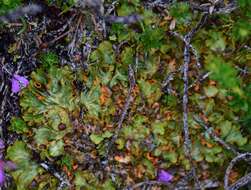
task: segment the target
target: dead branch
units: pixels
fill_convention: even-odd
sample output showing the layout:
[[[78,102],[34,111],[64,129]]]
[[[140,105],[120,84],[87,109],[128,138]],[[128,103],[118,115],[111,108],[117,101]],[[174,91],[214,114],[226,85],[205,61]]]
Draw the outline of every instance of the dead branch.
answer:
[[[251,153],[242,153],[244,154],[240,154],[233,159],[231,161],[225,173],[224,180],[224,189],[227,190],[235,190],[239,189],[239,188],[244,186],[251,182],[251,173],[249,173],[230,186],[229,185],[229,176],[232,170],[232,169],[236,163],[242,160],[251,161]]]
[[[39,5],[35,4],[31,4],[23,7],[20,7],[14,10],[9,12],[5,15],[4,16],[0,16],[0,21],[5,22],[7,22],[14,21],[27,14],[32,15],[34,15],[41,12],[42,11],[42,7]]]
[[[115,133],[112,138],[107,147],[107,150],[106,157],[108,156],[111,148],[118,137],[119,134],[122,128],[122,125],[125,119],[131,104],[131,103],[133,100],[132,92],[134,88],[136,85],[135,72],[132,65],[129,65],[128,68],[128,75],[129,85],[128,94],[126,100],[126,102],[123,108],[122,113],[118,122],[118,126],[115,132]]]
[[[217,14],[228,14],[237,9],[238,8],[237,4],[238,3],[234,0],[232,2],[226,5],[221,6],[216,4],[206,3],[208,4],[199,4],[194,2],[190,2],[190,5],[192,9],[202,12],[206,14],[212,14],[210,15]]]
[[[133,190],[139,188],[143,186],[144,186],[148,185],[146,186],[159,185],[165,185],[163,186],[170,188],[168,189],[173,189],[173,186],[170,184],[168,184],[161,182],[153,180],[152,181],[149,180],[145,181],[144,181],[136,184],[130,187],[127,187],[122,190]]]
[[[61,190],[62,189],[66,186],[68,187],[70,186],[70,182],[66,179],[66,177],[58,172],[51,166],[50,165],[48,162],[44,162],[40,163],[40,166],[45,169],[45,170],[49,172],[60,181],[60,183],[57,189],[57,190]]]
[[[197,117],[193,116],[195,117],[193,117],[196,122],[203,127],[204,127],[204,128],[209,135],[218,143],[228,150],[234,153],[235,155],[239,155],[240,153],[232,147],[229,145],[223,140],[216,135],[213,131],[212,127],[210,127],[203,122],[202,120]]]
[[[202,16],[201,20],[197,23],[196,27],[186,34],[184,38],[185,44],[183,55],[184,58],[182,71],[183,73],[183,81],[184,85],[183,90],[183,117],[183,122],[184,142],[184,149],[185,155],[188,159],[190,162],[192,168],[191,171],[192,171],[194,180],[196,184],[196,189],[197,187],[201,190],[201,185],[197,176],[196,173],[195,167],[192,160],[191,151],[191,141],[189,136],[188,115],[188,99],[189,79],[188,75],[190,59],[190,54],[189,49],[190,49],[189,45],[191,40],[195,34],[203,25],[207,19],[207,15],[206,14]]]

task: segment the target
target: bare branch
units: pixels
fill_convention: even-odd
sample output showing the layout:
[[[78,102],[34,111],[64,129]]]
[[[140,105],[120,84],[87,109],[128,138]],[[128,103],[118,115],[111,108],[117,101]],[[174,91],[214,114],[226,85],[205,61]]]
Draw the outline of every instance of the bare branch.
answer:
[[[135,73],[132,65],[129,65],[128,68],[128,75],[129,85],[130,85],[128,90],[128,94],[126,99],[126,103],[125,103],[123,108],[122,113],[118,122],[118,125],[114,135],[113,136],[107,147],[106,157],[108,156],[111,148],[114,143],[118,137],[119,134],[122,128],[122,125],[125,119],[131,104],[131,103],[133,100],[132,92],[135,86],[136,86]]]
[[[36,4],[32,4],[22,7],[20,7],[12,11],[11,11],[5,15],[4,16],[0,16],[0,21],[5,22],[7,22],[14,21],[27,14],[32,15],[34,15],[41,12],[42,10],[41,6],[40,6]]]
[[[240,179],[235,183],[233,184],[229,187],[229,176],[232,170],[232,169],[237,162],[242,160],[251,161],[251,153],[242,153],[244,154],[240,154],[233,159],[231,161],[225,173],[224,180],[224,189],[229,190],[236,190],[242,187],[251,182],[251,173],[248,174]]]
[[[214,133],[212,128],[207,125],[200,119],[194,116],[195,117],[193,117],[196,122],[203,127],[204,127],[204,128],[209,135],[218,143],[228,150],[229,150],[235,154],[235,155],[239,155],[240,153],[234,149],[234,148],[229,145],[223,140],[220,138]]]
[[[196,27],[186,34],[184,38],[185,44],[183,55],[184,59],[183,64],[183,81],[184,85],[183,90],[183,122],[184,142],[184,149],[185,155],[188,159],[189,160],[192,167],[193,178],[194,178],[196,184],[196,188],[197,188],[201,189],[201,185],[198,178],[196,174],[196,171],[192,160],[191,151],[191,141],[189,135],[188,116],[188,99],[189,79],[188,75],[190,59],[190,54],[189,50],[190,46],[189,45],[192,38],[195,34],[203,25],[207,19],[207,14],[203,15],[199,22],[197,23]]]
[[[192,9],[208,14],[228,14],[237,9],[238,7],[236,1],[234,0],[234,1],[230,3],[223,7],[221,6],[222,7],[215,5],[208,3],[210,4],[200,4],[202,5],[192,2],[190,2],[190,7],[191,5]],[[214,7],[213,8],[213,9],[210,8]]]
[[[40,166],[46,170],[47,171],[53,174],[53,176],[57,178],[60,182],[60,184],[57,189],[60,190],[64,188],[65,186],[69,187],[70,186],[70,182],[66,179],[66,177],[61,174],[53,169],[48,162],[44,162],[40,163]]]

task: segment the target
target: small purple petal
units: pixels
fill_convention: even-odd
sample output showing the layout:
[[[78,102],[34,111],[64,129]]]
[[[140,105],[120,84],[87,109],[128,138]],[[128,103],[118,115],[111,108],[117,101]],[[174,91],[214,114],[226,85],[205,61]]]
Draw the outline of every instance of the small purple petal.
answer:
[[[3,140],[1,138],[0,141],[0,150],[4,149],[5,148],[5,144]]]
[[[168,172],[162,169],[160,170],[159,170],[158,174],[157,179],[159,182],[168,183],[173,179],[173,176]]]
[[[4,170],[1,166],[0,171],[0,186],[2,186],[5,180],[5,175]]]
[[[4,162],[1,160],[0,161],[0,186],[2,186],[5,180],[4,166]]]
[[[12,92],[14,93],[18,93],[21,89],[19,83],[16,79],[13,78],[11,81],[12,83]]]
[[[14,75],[11,81],[12,83],[12,92],[14,93],[18,93],[22,88],[26,87],[29,83],[29,82],[25,77],[15,74]]]
[[[14,78],[22,83],[22,84],[25,88],[29,83],[29,82],[25,77],[15,74],[14,73]]]

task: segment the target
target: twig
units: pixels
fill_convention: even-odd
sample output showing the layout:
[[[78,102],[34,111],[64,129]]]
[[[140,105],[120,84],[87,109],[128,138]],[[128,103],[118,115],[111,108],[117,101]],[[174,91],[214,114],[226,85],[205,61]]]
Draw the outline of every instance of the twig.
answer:
[[[236,190],[250,183],[251,181],[251,172],[249,173],[243,177],[238,180],[227,189],[229,190]]]
[[[116,140],[122,128],[123,121],[125,120],[127,113],[131,103],[133,100],[132,92],[136,84],[135,75],[134,70],[132,65],[130,64],[128,67],[128,73],[129,85],[130,85],[128,90],[128,94],[126,100],[126,102],[123,108],[122,113],[118,122],[118,126],[115,132],[115,133],[112,138],[107,147],[107,157],[109,154],[110,150],[112,146]]]
[[[136,84],[134,73],[134,71],[132,65],[129,65],[128,72],[128,76],[130,85],[129,87],[128,94],[125,105],[124,106],[123,111],[121,115],[120,119],[118,123],[118,129],[119,131],[122,127],[123,122],[126,116],[131,103],[133,99],[132,94],[132,92]]]
[[[70,182],[62,175],[50,166],[49,163],[45,162],[41,162],[43,163],[39,163],[41,164],[39,165],[47,171],[53,174],[55,178],[56,177],[60,182],[60,184],[57,189],[60,190],[64,188],[62,187],[68,186],[68,187],[70,186]]]
[[[133,15],[125,16],[107,16],[105,17],[105,21],[109,23],[116,23],[131,24],[138,22],[143,18],[140,15],[136,14],[131,14]]]
[[[222,145],[222,146],[228,150],[229,150],[235,154],[236,156],[230,163],[225,173],[224,182],[224,188],[227,190],[236,190],[246,185],[251,182],[251,173],[249,173],[243,177],[238,180],[233,184],[229,187],[228,183],[229,176],[233,167],[237,161],[243,160],[247,161],[251,166],[251,153],[244,153],[242,154],[237,151],[232,147],[225,142],[225,141],[220,138],[213,132],[212,128],[207,126],[202,120],[196,117],[193,117],[196,122],[205,128],[207,133],[217,142]]]
[[[147,181],[140,182],[130,187],[127,187],[122,190],[133,190],[137,188],[140,188],[141,186],[150,185],[148,186],[157,185],[165,185],[163,186],[170,188],[168,189],[173,189],[174,187],[170,184],[165,183],[153,180],[151,181],[147,180]]]
[[[251,47],[247,45],[242,46],[246,49],[248,49],[246,50],[250,52],[251,51]]]
[[[208,78],[211,73],[212,72],[208,72],[206,73],[201,76],[197,77],[197,78],[193,83],[189,85],[188,89],[190,89],[191,88],[199,82],[201,82]]]
[[[251,173],[248,174],[240,179],[229,187],[229,176],[231,172],[232,169],[236,163],[237,162],[241,160],[251,161],[251,153],[242,153],[244,154],[240,154],[233,159],[231,161],[225,173],[224,180],[224,189],[227,190],[236,190],[242,187],[251,182]]]
[[[203,122],[202,120],[197,117],[193,116],[195,117],[193,117],[196,122],[203,127],[204,127],[204,128],[209,135],[218,143],[228,150],[229,150],[235,154],[235,155],[239,155],[240,153],[234,149],[234,148],[229,145],[223,140],[216,135],[213,131],[212,127],[210,127]]]
[[[233,11],[238,8],[236,1],[235,0],[231,3],[230,3],[227,5],[223,7],[213,7],[213,10],[211,10],[212,5],[211,4],[205,5],[207,6],[200,5],[196,3],[192,2],[190,2],[190,6],[195,10],[208,14],[228,14],[232,12]],[[213,6],[215,6],[214,4]]]
[[[190,163],[192,168],[191,170],[193,174],[193,177],[198,188],[201,189],[201,186],[198,177],[197,177],[195,168],[192,160],[191,151],[191,143],[189,135],[188,116],[188,97],[189,79],[188,75],[190,59],[189,45],[192,38],[195,34],[202,26],[205,22],[207,18],[207,15],[203,15],[201,19],[197,24],[196,27],[186,34],[184,38],[185,40],[185,45],[183,54],[184,58],[183,65],[183,81],[184,85],[183,90],[183,116],[183,122],[184,142],[184,149],[185,155],[188,159]]]
[[[57,189],[58,190],[64,189],[62,188],[66,186],[70,187],[70,183],[66,177],[65,178],[64,174],[59,173],[52,164],[47,161],[45,161],[41,160],[39,153],[37,152],[35,148],[34,148],[29,144],[27,142],[28,149],[29,147],[32,152],[32,153],[36,158],[36,162],[39,163],[40,166],[50,173],[56,178],[59,180],[60,184]]]
[[[23,7],[20,7],[14,10],[9,12],[5,15],[4,16],[0,16],[0,21],[5,22],[7,22],[14,21],[27,14],[32,15],[34,15],[41,12],[42,11],[42,7],[39,5],[35,4],[31,4]]]
[[[196,61],[196,64],[199,69],[201,68],[200,59],[199,55],[197,51],[190,43],[191,42],[188,42],[185,38],[185,37],[178,33],[174,31],[169,31],[170,34],[174,36],[179,38],[180,39],[190,48],[192,52],[195,57]]]

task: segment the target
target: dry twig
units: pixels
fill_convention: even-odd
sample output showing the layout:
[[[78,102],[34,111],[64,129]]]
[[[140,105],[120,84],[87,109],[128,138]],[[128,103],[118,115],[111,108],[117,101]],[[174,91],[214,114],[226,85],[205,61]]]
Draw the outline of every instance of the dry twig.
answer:
[[[251,173],[249,173],[230,186],[229,185],[229,176],[232,170],[232,169],[237,162],[242,160],[251,161],[251,153],[242,153],[244,154],[240,154],[233,159],[231,161],[225,173],[224,180],[224,189],[227,190],[236,190],[248,184],[249,183],[251,183]]]
[[[189,49],[190,49],[189,45],[191,40],[195,34],[203,25],[207,19],[207,14],[204,14],[201,19],[196,26],[196,27],[186,34],[184,38],[185,44],[183,55],[184,56],[183,67],[183,80],[184,84],[183,91],[183,122],[184,142],[184,149],[185,155],[188,159],[189,160],[192,167],[193,178],[194,178],[197,187],[201,189],[201,186],[198,177],[197,177],[195,168],[193,164],[191,153],[191,143],[189,135],[188,116],[188,99],[189,79],[188,75],[190,59],[190,54]]]

